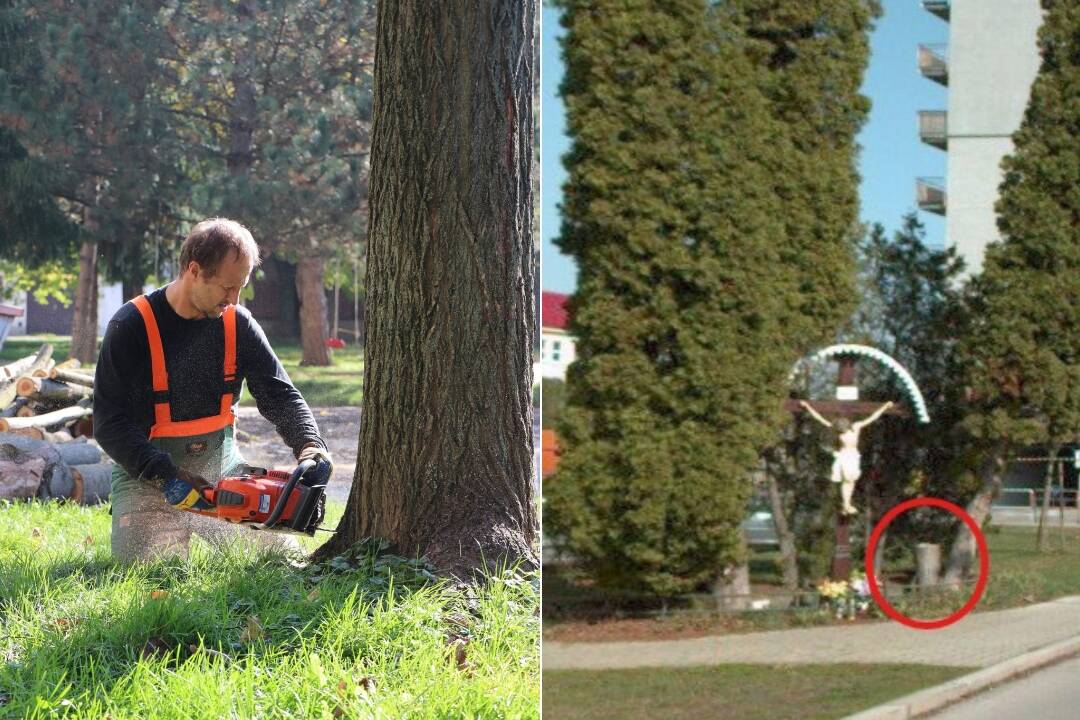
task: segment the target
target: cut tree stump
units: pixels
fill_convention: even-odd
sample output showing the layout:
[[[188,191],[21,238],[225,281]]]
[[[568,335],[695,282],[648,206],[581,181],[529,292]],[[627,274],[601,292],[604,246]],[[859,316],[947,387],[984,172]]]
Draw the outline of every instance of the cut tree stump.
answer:
[[[94,388],[94,376],[72,370],[57,368],[53,368],[50,372],[51,379],[90,388]]]
[[[72,466],[76,488],[72,496],[83,505],[95,504],[109,499],[113,463],[99,463],[95,464]]]
[[[23,376],[17,382],[17,395],[24,397],[30,397],[37,400],[46,400],[74,402],[92,395],[92,389],[79,385],[71,385],[46,378]]]
[[[46,343],[42,345],[30,364],[19,371],[24,375],[32,375],[33,371],[46,366],[51,359],[53,348],[51,344]],[[14,400],[17,395],[17,383],[13,377],[6,382],[0,382],[0,407],[6,407]]]

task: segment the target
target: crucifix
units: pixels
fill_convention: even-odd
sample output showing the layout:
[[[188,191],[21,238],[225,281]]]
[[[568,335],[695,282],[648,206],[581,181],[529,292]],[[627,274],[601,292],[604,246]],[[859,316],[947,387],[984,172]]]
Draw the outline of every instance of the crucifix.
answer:
[[[883,404],[859,401],[858,388],[855,382],[855,367],[856,355],[837,355],[839,369],[835,401],[814,401],[789,398],[784,407],[793,413],[806,412],[817,422],[838,432],[838,447],[835,451],[830,480],[841,485],[842,502],[837,517],[835,548],[830,575],[833,580],[847,580],[851,571],[851,555],[849,535],[849,520],[858,511],[850,502],[856,482],[861,475],[861,456],[857,447],[861,430],[885,414],[907,417],[911,414],[904,406],[890,401]]]

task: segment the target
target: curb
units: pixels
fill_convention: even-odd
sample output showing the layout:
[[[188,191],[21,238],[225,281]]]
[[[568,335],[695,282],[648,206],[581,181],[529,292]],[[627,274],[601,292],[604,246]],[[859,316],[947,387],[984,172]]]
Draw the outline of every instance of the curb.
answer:
[[[1076,636],[1007,660],[942,684],[916,692],[846,717],[842,720],[908,720],[921,717],[982,691],[990,687],[1051,664],[1064,660],[1080,653],[1080,636]]]

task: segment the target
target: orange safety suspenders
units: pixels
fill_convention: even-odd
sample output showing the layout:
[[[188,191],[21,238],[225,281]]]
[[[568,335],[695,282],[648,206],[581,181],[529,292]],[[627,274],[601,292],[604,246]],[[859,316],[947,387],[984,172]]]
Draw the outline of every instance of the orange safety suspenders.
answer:
[[[222,395],[219,415],[187,421],[172,421],[168,392],[168,379],[160,333],[148,298],[144,294],[131,301],[141,314],[147,331],[152,369],[155,423],[151,428],[149,437],[185,437],[213,432],[232,425],[236,419],[231,410],[234,394],[231,390],[236,377],[236,308],[231,304],[223,314],[225,343],[224,374],[226,392]]]

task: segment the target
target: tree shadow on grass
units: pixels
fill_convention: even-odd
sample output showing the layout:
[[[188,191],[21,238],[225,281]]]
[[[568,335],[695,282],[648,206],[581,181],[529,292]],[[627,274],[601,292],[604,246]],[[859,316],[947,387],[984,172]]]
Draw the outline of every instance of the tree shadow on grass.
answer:
[[[402,567],[379,564],[377,554],[350,559],[338,557],[319,567],[300,568],[274,553],[258,553],[245,558],[197,557],[192,560],[169,558],[124,568],[106,554],[59,558],[24,574],[23,591],[0,600],[0,619],[7,623],[9,613],[21,613],[7,639],[0,635],[0,652],[7,654],[0,670],[0,716],[24,717],[43,707],[54,707],[65,698],[106,697],[120,681],[152,662],[174,671],[191,662],[231,663],[252,656],[289,655],[319,633],[320,625],[352,601],[358,613],[391,593],[398,595],[427,582],[414,565]],[[79,584],[63,598],[49,597],[60,593],[68,580]],[[401,572],[403,583],[395,583],[393,571]],[[45,589],[40,593],[32,592],[34,582]]]

